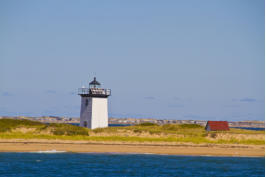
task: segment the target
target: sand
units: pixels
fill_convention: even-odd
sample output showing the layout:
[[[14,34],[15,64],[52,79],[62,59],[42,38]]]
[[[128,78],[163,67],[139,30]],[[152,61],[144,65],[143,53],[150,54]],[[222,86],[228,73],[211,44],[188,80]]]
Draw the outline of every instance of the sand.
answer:
[[[49,151],[53,150],[60,151],[72,152],[87,153],[125,153],[150,154],[157,154],[180,155],[207,156],[265,156],[265,145],[217,145],[203,144],[199,145],[191,144],[175,144],[141,143],[134,143],[112,142],[95,142],[81,141],[59,140],[0,140],[0,152],[28,152]]]

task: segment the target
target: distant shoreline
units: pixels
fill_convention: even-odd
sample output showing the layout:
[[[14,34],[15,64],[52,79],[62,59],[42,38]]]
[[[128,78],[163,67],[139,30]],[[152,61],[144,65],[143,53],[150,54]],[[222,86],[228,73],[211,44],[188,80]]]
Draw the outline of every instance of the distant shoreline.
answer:
[[[170,124],[197,124],[202,126],[206,126],[207,120],[179,120],[169,119],[149,118],[119,118],[109,117],[109,125],[113,124],[126,125],[137,125],[143,123],[148,123],[146,122],[154,123],[159,125]],[[0,116],[0,120],[2,118],[17,119],[21,120],[23,119],[42,122],[43,123],[54,123],[73,124],[78,124],[80,123],[80,119],[76,117],[70,117],[50,116],[33,117],[25,116]],[[229,127],[232,128],[236,127],[257,128],[265,128],[265,121],[263,120],[248,120],[244,121],[228,121],[229,123]]]
[[[89,142],[83,141],[45,140],[0,140],[0,152],[28,152],[51,151],[59,151],[82,153],[108,153],[131,154],[151,154],[174,155],[199,156],[216,156],[257,157],[265,157],[265,149],[264,145],[259,146],[249,145],[223,145],[203,144],[199,145],[189,144],[161,144],[145,143],[147,144],[135,143],[111,142],[107,143],[103,142]]]

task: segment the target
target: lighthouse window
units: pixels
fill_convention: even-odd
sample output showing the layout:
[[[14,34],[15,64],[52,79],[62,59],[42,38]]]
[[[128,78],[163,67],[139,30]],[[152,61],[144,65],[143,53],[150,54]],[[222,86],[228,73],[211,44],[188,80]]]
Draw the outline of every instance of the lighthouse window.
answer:
[[[88,122],[84,121],[84,127],[87,127],[87,123]]]
[[[85,105],[88,106],[88,99],[85,100]]]

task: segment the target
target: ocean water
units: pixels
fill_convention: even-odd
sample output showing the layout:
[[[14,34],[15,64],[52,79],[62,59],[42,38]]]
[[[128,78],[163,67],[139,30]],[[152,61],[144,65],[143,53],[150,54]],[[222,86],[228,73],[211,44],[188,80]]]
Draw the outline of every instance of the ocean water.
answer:
[[[249,127],[231,127],[234,128],[243,129],[250,130],[254,130],[258,131],[265,130],[265,128],[261,128]],[[110,124],[107,126],[112,127],[116,127],[127,126],[131,126],[131,124]],[[79,126],[79,123],[69,123],[72,125]]]
[[[217,157],[195,156],[182,156],[164,155],[142,154],[104,154],[82,153],[65,153],[53,151],[31,153],[0,153],[0,177],[36,177],[49,176],[53,177],[62,176],[69,177],[79,176],[83,177],[88,176],[94,177],[101,176],[112,176],[116,177],[125,176],[145,176],[149,177],[166,176],[190,176],[201,177],[206,176],[210,177],[227,176],[253,177],[264,176],[265,170],[265,164],[264,157]]]
[[[241,129],[252,130],[261,131],[265,130],[265,128],[261,128],[249,127],[233,127],[236,128]]]
[[[120,127],[127,126],[131,126],[131,124],[108,124],[108,127]],[[79,123],[68,123],[72,125],[79,126]]]

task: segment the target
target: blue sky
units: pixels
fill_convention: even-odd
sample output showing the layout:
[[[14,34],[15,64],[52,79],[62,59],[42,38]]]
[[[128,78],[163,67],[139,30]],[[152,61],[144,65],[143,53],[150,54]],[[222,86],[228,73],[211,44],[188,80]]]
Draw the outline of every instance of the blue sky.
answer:
[[[77,89],[83,85],[87,86],[94,76],[101,82],[103,87],[112,89],[112,95],[109,100],[109,115],[115,117],[151,117],[161,119],[231,120],[264,120],[265,115],[264,84],[264,56],[265,52],[264,33],[264,0],[214,0],[142,1],[42,1],[14,1],[2,0],[0,6],[0,115],[18,115],[35,116],[50,115],[79,117],[80,105],[80,98],[77,94]]]

